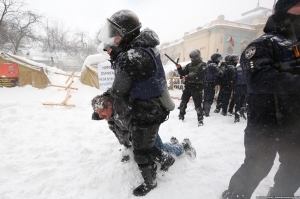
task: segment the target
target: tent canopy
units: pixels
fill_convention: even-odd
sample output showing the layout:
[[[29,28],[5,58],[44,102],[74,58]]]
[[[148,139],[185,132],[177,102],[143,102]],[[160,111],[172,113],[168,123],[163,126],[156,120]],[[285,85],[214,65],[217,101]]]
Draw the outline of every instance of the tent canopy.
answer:
[[[94,55],[89,55],[85,60],[83,64],[83,65],[80,78],[81,83],[94,87],[98,88],[99,90],[100,86],[99,83],[98,68],[98,64],[102,63],[108,60],[109,56],[104,55],[100,54],[96,54]]]
[[[18,64],[19,76],[19,86],[32,85],[33,87],[40,88],[44,88],[48,86],[51,83],[45,71],[48,66],[44,64],[39,63],[14,55],[8,53],[0,52],[0,64],[5,63],[14,63]]]

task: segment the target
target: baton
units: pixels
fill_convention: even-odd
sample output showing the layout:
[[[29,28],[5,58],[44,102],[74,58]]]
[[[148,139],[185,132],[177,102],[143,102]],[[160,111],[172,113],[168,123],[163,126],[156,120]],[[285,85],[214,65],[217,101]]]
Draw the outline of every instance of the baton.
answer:
[[[178,65],[179,58],[177,59],[177,63],[171,58],[166,54],[165,55],[166,57],[176,65]]]

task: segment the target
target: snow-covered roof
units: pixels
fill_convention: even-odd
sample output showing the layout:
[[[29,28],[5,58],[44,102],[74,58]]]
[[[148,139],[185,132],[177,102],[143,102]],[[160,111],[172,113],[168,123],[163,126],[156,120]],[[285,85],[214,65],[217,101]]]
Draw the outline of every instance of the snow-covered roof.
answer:
[[[265,8],[260,8],[262,9],[252,10],[250,13],[250,11],[245,14],[242,18],[235,21],[235,22],[248,24],[252,24],[253,20],[259,18],[267,18],[272,14],[272,10]]]
[[[41,70],[50,67],[42,63],[35,62],[31,60],[8,53],[2,52],[0,52],[1,57],[2,57],[7,60],[13,62],[17,63],[32,69],[37,70]]]
[[[97,72],[97,68],[99,63],[104,63],[102,62],[108,61],[109,57],[108,55],[102,54],[95,54],[93,55],[89,55],[85,60],[82,67],[82,72],[87,67],[96,72]]]

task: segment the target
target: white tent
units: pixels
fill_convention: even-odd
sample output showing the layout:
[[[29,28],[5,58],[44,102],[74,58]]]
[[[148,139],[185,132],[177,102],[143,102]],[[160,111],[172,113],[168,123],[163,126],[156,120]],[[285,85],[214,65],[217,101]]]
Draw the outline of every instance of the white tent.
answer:
[[[99,54],[94,54],[96,55],[91,55],[86,58],[84,62],[82,67],[80,80],[83,84],[98,88],[98,89],[100,88],[99,81],[98,69],[98,65],[102,63],[107,63],[107,65],[110,65],[110,63],[108,60],[109,57],[105,55]]]

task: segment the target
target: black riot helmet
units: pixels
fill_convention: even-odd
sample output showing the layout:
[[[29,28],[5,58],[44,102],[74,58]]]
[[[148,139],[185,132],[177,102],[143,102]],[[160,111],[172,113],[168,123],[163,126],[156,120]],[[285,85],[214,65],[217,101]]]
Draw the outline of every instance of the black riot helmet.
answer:
[[[214,62],[219,63],[223,58],[221,54],[219,53],[215,53],[211,55],[211,60]]]
[[[239,60],[239,56],[237,55],[230,55],[228,61],[229,65],[233,65],[236,66],[238,64]]]
[[[191,50],[189,54],[189,57],[195,60],[197,60],[201,58],[201,52],[197,49],[193,49],[195,50]]]
[[[298,0],[278,0],[276,3],[275,8],[274,6],[275,12],[277,12],[286,13],[286,12],[298,3],[300,3],[300,1]]]
[[[226,55],[224,59],[225,59],[226,62],[230,61],[229,60],[230,55]]]
[[[122,45],[128,44],[131,40],[135,38],[140,32],[141,24],[137,15],[133,12],[129,10],[124,9],[116,12],[108,19],[107,20],[100,32],[98,38],[104,45],[107,49],[108,48],[112,46],[118,47],[122,47]]]

